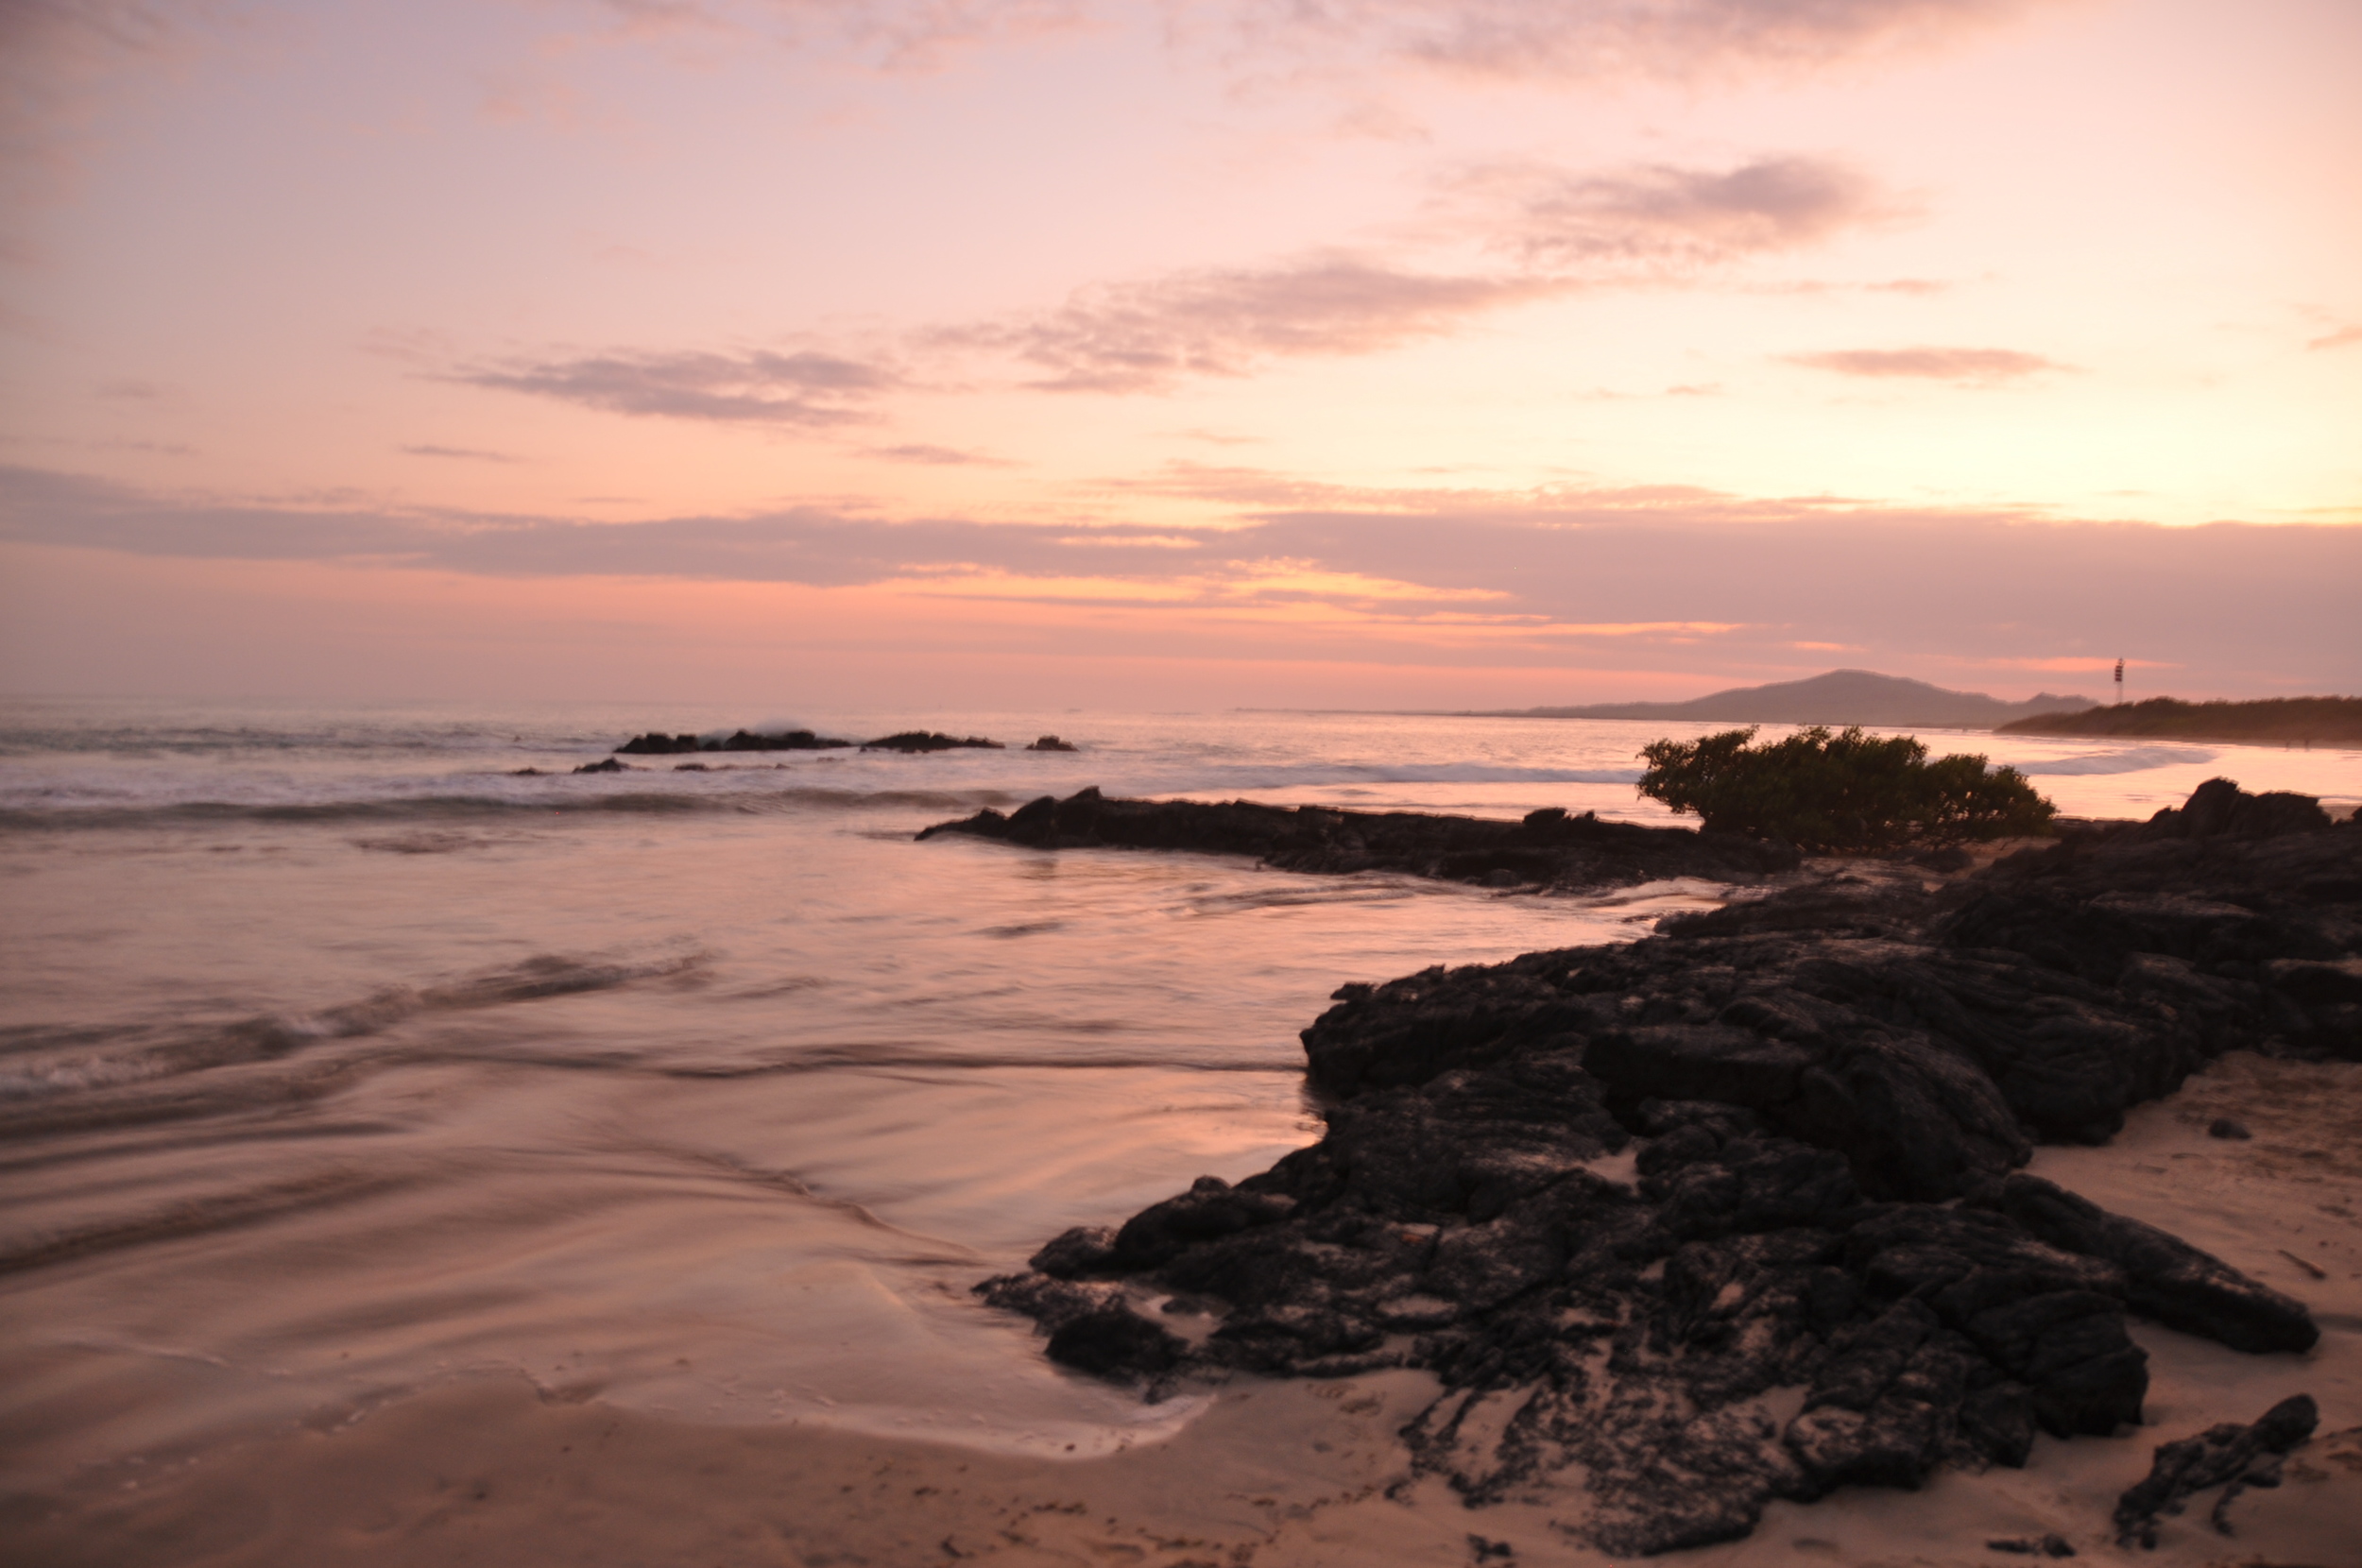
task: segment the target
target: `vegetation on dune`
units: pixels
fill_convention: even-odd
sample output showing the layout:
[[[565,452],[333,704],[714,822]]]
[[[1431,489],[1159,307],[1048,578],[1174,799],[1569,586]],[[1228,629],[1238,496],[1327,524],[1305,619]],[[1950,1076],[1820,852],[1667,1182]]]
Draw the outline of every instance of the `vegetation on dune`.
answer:
[[[2131,704],[2094,707],[2079,713],[2040,715],[2000,725],[1997,732],[2067,736],[2122,736],[2168,737],[2233,741],[2319,741],[2334,743],[2362,741],[2362,698],[2320,696],[2245,701],[2188,702],[2163,696]]]
[[[1698,814],[1705,830],[1779,839],[1814,850],[1868,850],[2046,832],[2057,809],[2012,768],[1989,768],[1983,756],[1951,755],[1930,761],[1925,745],[1913,737],[1876,738],[1852,726],[1838,734],[1818,725],[1759,747],[1751,743],[1757,731],[1752,725],[1685,741],[1660,739],[1638,754],[1649,765],[1637,789],[1681,814]]]

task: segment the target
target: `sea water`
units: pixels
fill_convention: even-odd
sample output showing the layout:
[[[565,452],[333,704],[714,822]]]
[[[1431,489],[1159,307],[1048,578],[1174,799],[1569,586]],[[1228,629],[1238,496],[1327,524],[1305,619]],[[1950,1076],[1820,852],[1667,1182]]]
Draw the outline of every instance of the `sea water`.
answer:
[[[1303,877],[1217,855],[1033,851],[958,836],[913,843],[926,824],[1071,790],[1516,816],[1546,804],[1646,823],[1673,820],[1633,790],[1644,741],[1718,726],[1310,713],[760,713],[734,709],[10,701],[0,711],[0,1445],[26,1476],[192,1454],[240,1431],[345,1423],[441,1380],[491,1373],[698,1422],[835,1423],[1052,1455],[1102,1453],[1190,1419],[1190,1400],[1153,1406],[1049,1366],[1029,1325],[979,1305],[969,1289],[1071,1224],[1114,1222],[1205,1173],[1236,1180],[1318,1135],[1296,1035],[1342,983],[1643,934],[1664,913],[1720,902],[1728,889],[1680,881],[1569,898],[1371,876]],[[2070,814],[2143,817],[2217,774],[2353,803],[2362,754],[1924,733],[1930,745],[2018,764]],[[625,774],[573,775],[640,730],[726,732],[742,724],[863,737],[918,727],[1011,741],[1010,749],[638,757]],[[1079,751],[1018,749],[1053,730]]]

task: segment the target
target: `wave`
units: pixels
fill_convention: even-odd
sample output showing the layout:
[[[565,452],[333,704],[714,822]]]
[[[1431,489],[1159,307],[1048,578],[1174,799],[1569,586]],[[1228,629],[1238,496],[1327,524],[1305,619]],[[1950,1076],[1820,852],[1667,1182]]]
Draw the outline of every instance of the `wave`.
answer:
[[[758,791],[628,791],[621,793],[414,795],[292,802],[183,801],[154,805],[74,805],[0,808],[0,830],[163,827],[242,823],[368,826],[558,817],[905,809],[954,811],[1012,805],[1024,797],[1001,789],[919,791],[803,788]],[[417,838],[360,840],[361,847],[412,853],[474,846],[463,840],[439,841],[427,834]]]
[[[285,1058],[316,1044],[378,1034],[421,1014],[477,1010],[525,1001],[612,989],[639,981],[678,976],[701,967],[706,959],[697,953],[634,964],[545,954],[439,985],[387,987],[358,1000],[300,1014],[264,1014],[214,1025],[163,1029],[137,1025],[111,1031],[31,1027],[0,1031],[0,1127],[16,1129],[26,1111],[64,1099]]]
[[[2119,775],[2163,767],[2212,762],[2218,754],[2207,749],[2158,745],[2007,764],[2025,775],[2076,776]]]
[[[1547,767],[1469,761],[1437,763],[1309,763],[1239,764],[1168,775],[1135,785],[1125,793],[1166,794],[1347,785],[1448,783],[1560,784],[1635,784],[1642,775],[1642,769],[1627,767],[1599,768]]]

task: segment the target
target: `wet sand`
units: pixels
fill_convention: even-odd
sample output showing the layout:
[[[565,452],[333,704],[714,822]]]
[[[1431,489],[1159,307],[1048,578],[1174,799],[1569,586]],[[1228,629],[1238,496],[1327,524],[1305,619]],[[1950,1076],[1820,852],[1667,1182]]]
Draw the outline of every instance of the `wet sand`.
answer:
[[[1340,1382],[1230,1383],[1177,1436],[1087,1461],[1020,1457],[829,1429],[700,1425],[608,1406],[591,1388],[538,1388],[516,1376],[464,1379],[308,1428],[278,1429],[66,1474],[43,1449],[44,1411],[61,1411],[105,1353],[49,1350],[38,1365],[0,1352],[0,1385],[17,1389],[0,1422],[8,1474],[0,1513],[9,1561],[30,1565],[566,1564],[1053,1564],[1261,1565],[1608,1561],[1572,1540],[1587,1498],[1572,1488],[1469,1511],[1439,1478],[1412,1479],[1394,1432],[1433,1393],[1428,1375],[1399,1372]],[[2148,1324],[2133,1330],[2152,1358],[2146,1427],[2109,1440],[2041,1440],[2026,1470],[1940,1474],[1919,1493],[1852,1490],[1811,1507],[1774,1503],[1753,1538],[1667,1559],[1705,1568],[1785,1563],[1958,1565],[2035,1560],[1990,1550],[1988,1540],[2058,1533],[2086,1560],[2191,1568],[2356,1568],[2362,1545],[2362,1065],[2288,1064],[2234,1054],[2170,1100],[2139,1109],[2109,1148],[2041,1150],[2031,1168],[2114,1209],[2164,1225],[2311,1306],[2324,1335],[2309,1355],[2251,1356]],[[2231,1508],[2235,1537],[2210,1528],[2205,1493],[2146,1552],[2114,1547],[2107,1524],[2116,1495],[2147,1473],[2154,1445],[2222,1421],[2247,1421],[2295,1391],[2320,1402],[2321,1430],[2293,1455],[2282,1488],[2246,1492]],[[2228,1114],[2249,1124],[2251,1142],[2208,1138],[2206,1122]]]

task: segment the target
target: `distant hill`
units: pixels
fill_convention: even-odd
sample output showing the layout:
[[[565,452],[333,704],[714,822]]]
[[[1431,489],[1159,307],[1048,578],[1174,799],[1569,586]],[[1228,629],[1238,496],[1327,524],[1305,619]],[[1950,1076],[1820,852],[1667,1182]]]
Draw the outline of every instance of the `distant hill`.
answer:
[[[2126,705],[2094,707],[2085,712],[2030,717],[1998,726],[2008,732],[2064,736],[2156,736],[2228,741],[2319,741],[2336,744],[2362,743],[2362,697],[2319,697],[2190,703],[2165,696]]]
[[[1981,693],[1950,690],[1921,681],[1863,671],[1838,670],[1803,680],[1730,690],[1681,703],[1632,703],[1524,709],[1486,716],[1694,721],[1880,726],[1994,727],[2038,715],[2079,711],[2095,706],[2088,697],[2043,693],[2024,703],[2007,703]]]

